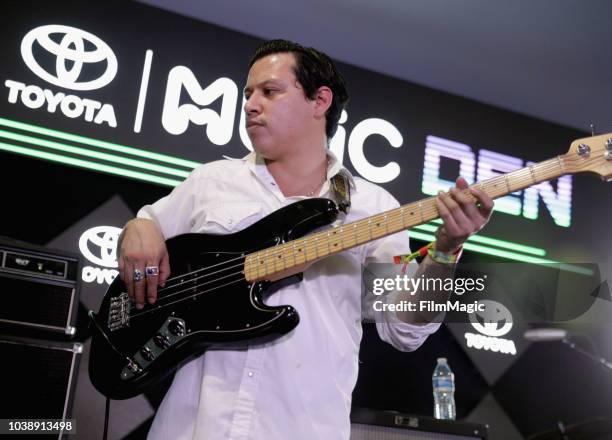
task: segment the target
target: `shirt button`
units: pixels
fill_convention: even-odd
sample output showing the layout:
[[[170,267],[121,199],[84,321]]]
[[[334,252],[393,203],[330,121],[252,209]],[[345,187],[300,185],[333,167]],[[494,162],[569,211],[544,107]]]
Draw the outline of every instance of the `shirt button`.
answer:
[[[249,378],[250,377],[252,377],[254,373],[250,371],[248,373]]]

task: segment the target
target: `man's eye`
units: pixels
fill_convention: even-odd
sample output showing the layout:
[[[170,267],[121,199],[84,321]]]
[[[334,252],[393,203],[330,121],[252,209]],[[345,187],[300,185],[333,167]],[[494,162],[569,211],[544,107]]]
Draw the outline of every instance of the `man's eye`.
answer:
[[[265,95],[269,95],[275,92],[275,91],[276,90],[267,88],[263,90]]]

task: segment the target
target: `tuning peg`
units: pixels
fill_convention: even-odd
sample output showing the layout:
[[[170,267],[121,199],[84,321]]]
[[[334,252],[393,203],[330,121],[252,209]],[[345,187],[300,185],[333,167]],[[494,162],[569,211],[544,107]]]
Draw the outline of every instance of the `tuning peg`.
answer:
[[[590,125],[591,133],[592,136],[595,136],[595,126],[592,122]]]

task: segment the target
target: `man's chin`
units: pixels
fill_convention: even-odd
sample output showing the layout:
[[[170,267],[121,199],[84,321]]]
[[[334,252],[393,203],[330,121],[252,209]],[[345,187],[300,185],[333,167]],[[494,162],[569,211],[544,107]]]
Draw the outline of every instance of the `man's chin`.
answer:
[[[260,145],[253,143],[253,148],[256,153],[265,159],[269,160],[273,160],[276,156],[274,153],[272,148]]]

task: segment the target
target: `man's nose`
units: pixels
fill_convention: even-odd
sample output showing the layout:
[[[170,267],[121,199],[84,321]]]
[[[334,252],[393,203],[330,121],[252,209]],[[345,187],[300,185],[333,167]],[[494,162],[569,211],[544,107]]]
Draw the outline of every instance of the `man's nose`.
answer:
[[[255,114],[259,114],[261,111],[261,106],[259,100],[256,95],[256,93],[254,93],[247,99],[245,99],[244,108],[245,113],[248,115]]]

